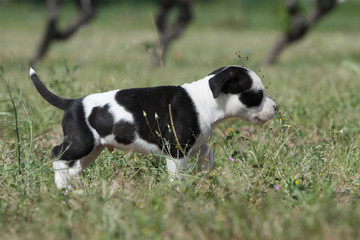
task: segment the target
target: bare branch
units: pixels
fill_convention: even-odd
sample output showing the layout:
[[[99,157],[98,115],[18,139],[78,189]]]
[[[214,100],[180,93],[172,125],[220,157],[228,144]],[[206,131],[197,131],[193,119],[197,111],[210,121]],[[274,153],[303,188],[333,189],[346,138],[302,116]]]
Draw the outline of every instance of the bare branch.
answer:
[[[93,19],[96,13],[96,9],[95,5],[94,0],[74,0],[79,10],[79,14],[74,21],[69,24],[63,31],[58,28],[58,21],[60,13],[60,8],[64,0],[48,0],[48,9],[49,13],[47,25],[43,38],[35,55],[32,59],[30,63],[32,66],[44,56],[49,48],[51,43],[55,40],[65,40],[75,33],[79,28]]]
[[[300,10],[300,6],[297,0],[285,0],[285,4],[287,12],[290,18],[289,29],[279,38],[266,61],[264,62],[269,65],[270,65],[275,63],[283,49],[292,43],[298,41],[307,34],[309,30],[313,28],[318,22],[323,17],[335,8],[337,1],[335,0],[317,0],[311,13],[307,19]]]
[[[181,36],[186,27],[192,19],[191,0],[163,0],[160,6],[159,11],[157,15],[156,22],[156,26],[160,33],[159,40],[155,46],[151,58],[151,65],[156,66],[160,64],[163,60],[169,45],[172,41]],[[180,9],[179,10],[179,14],[174,24],[170,24],[168,17],[171,10],[176,8]]]

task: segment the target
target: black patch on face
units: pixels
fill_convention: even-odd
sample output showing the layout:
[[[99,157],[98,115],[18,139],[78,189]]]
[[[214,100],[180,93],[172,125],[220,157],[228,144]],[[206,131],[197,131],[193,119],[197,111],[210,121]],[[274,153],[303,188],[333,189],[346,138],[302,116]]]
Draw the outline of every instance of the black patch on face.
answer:
[[[215,99],[221,92],[228,94],[229,93],[234,94],[238,94],[247,90],[251,88],[253,82],[252,77],[249,75],[249,71],[247,69],[237,66],[232,66],[225,68],[221,68],[214,71],[216,75],[209,80],[209,85]]]
[[[70,107],[67,110],[64,115],[62,126],[63,127],[64,139],[63,143],[57,146],[52,149],[52,157],[55,158],[59,157],[61,155],[61,160],[76,160],[81,158],[91,153],[95,146],[94,139],[91,131],[86,123],[85,119],[84,108],[82,102],[82,98],[74,101]]]
[[[113,118],[111,113],[109,113],[109,105],[107,104],[103,107],[95,107],[93,108],[88,120],[90,124],[98,133],[101,137],[104,137],[112,133],[113,124],[114,124]]]
[[[135,125],[129,122],[125,121],[120,121],[114,125],[113,133],[115,134],[115,139],[117,142],[125,145],[133,143],[135,139],[135,134],[136,130]]]
[[[160,149],[164,149],[164,144],[165,140],[170,144],[170,149],[165,148],[166,152],[168,152],[174,157],[184,155],[177,149],[177,142],[171,128],[171,124],[169,110],[169,104],[171,105],[172,115],[174,125],[177,137],[181,146],[187,153],[191,146],[195,143],[196,139],[200,132],[197,112],[191,99],[187,93],[182,87],[176,86],[162,86],[164,87],[130,89],[120,90],[115,97],[116,101],[128,111],[132,113],[139,136],[146,141],[158,145]],[[159,118],[155,119],[155,112]]]
[[[240,94],[240,100],[247,108],[255,107],[259,106],[262,102],[264,95],[263,90],[249,90]]]

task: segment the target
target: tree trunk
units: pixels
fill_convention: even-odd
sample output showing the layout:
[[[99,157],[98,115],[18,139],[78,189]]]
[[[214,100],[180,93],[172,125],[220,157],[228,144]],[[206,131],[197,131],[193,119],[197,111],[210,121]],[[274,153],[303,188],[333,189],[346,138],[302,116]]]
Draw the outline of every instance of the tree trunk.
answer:
[[[63,30],[58,29],[58,21],[60,13],[60,9],[62,4],[65,0],[48,0],[48,7],[49,15],[46,29],[43,37],[37,51],[34,56],[30,61],[30,65],[33,66],[45,55],[49,48],[52,42],[56,40],[66,40],[76,32],[79,28],[93,19],[96,13],[95,0],[74,0],[76,5],[79,9],[79,15]]]
[[[274,64],[277,60],[281,52],[289,45],[299,40],[305,36],[311,28],[315,26],[319,20],[335,8],[337,1],[335,0],[317,0],[311,13],[307,20],[301,12],[299,4],[297,0],[285,0],[286,9],[290,17],[290,25],[288,31],[284,35],[279,38],[274,47],[271,51],[268,57],[265,62],[265,64],[270,65]]]
[[[160,6],[159,11],[156,18],[156,27],[159,32],[159,38],[157,43],[156,43],[152,52],[150,62],[151,66],[158,66],[162,64],[165,58],[166,53],[171,42],[181,36],[186,27],[192,19],[191,0],[163,0]],[[172,24],[169,23],[169,15],[171,10],[177,8],[179,9],[179,14],[175,22]]]

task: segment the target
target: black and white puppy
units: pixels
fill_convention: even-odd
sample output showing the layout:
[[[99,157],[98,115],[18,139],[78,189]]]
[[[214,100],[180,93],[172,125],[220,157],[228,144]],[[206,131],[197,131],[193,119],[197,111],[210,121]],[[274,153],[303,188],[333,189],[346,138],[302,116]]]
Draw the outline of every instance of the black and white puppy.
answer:
[[[58,188],[71,188],[69,181],[72,177],[80,175],[97,157],[105,147],[113,148],[145,154],[166,155],[168,171],[172,179],[180,177],[180,171],[187,168],[189,156],[199,153],[199,169],[211,170],[214,163],[214,154],[205,142],[215,127],[225,119],[233,117],[243,119],[255,124],[262,124],[274,117],[276,106],[275,102],[265,95],[263,84],[257,74],[250,70],[239,66],[230,66],[217,69],[201,80],[179,86],[162,86],[158,87],[125,89],[93,94],[82,98],[74,99],[67,99],[57,96],[48,90],[37,76],[34,70],[30,68],[30,76],[35,86],[42,97],[52,105],[65,111],[62,124],[64,136],[64,142],[52,149],[52,157],[58,159],[52,164],[55,171],[55,182]]]

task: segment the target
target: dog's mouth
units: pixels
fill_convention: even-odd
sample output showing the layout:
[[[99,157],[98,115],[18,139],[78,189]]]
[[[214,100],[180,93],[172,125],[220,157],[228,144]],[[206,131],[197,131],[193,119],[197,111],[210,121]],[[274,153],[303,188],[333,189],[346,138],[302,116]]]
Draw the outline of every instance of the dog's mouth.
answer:
[[[254,116],[251,122],[255,124],[261,125],[265,123],[273,118],[275,114],[275,111],[273,114],[269,114],[264,116]]]
[[[254,121],[253,122],[254,124],[258,124],[261,125],[265,123],[269,120],[271,119],[265,120],[258,117],[254,117]]]

